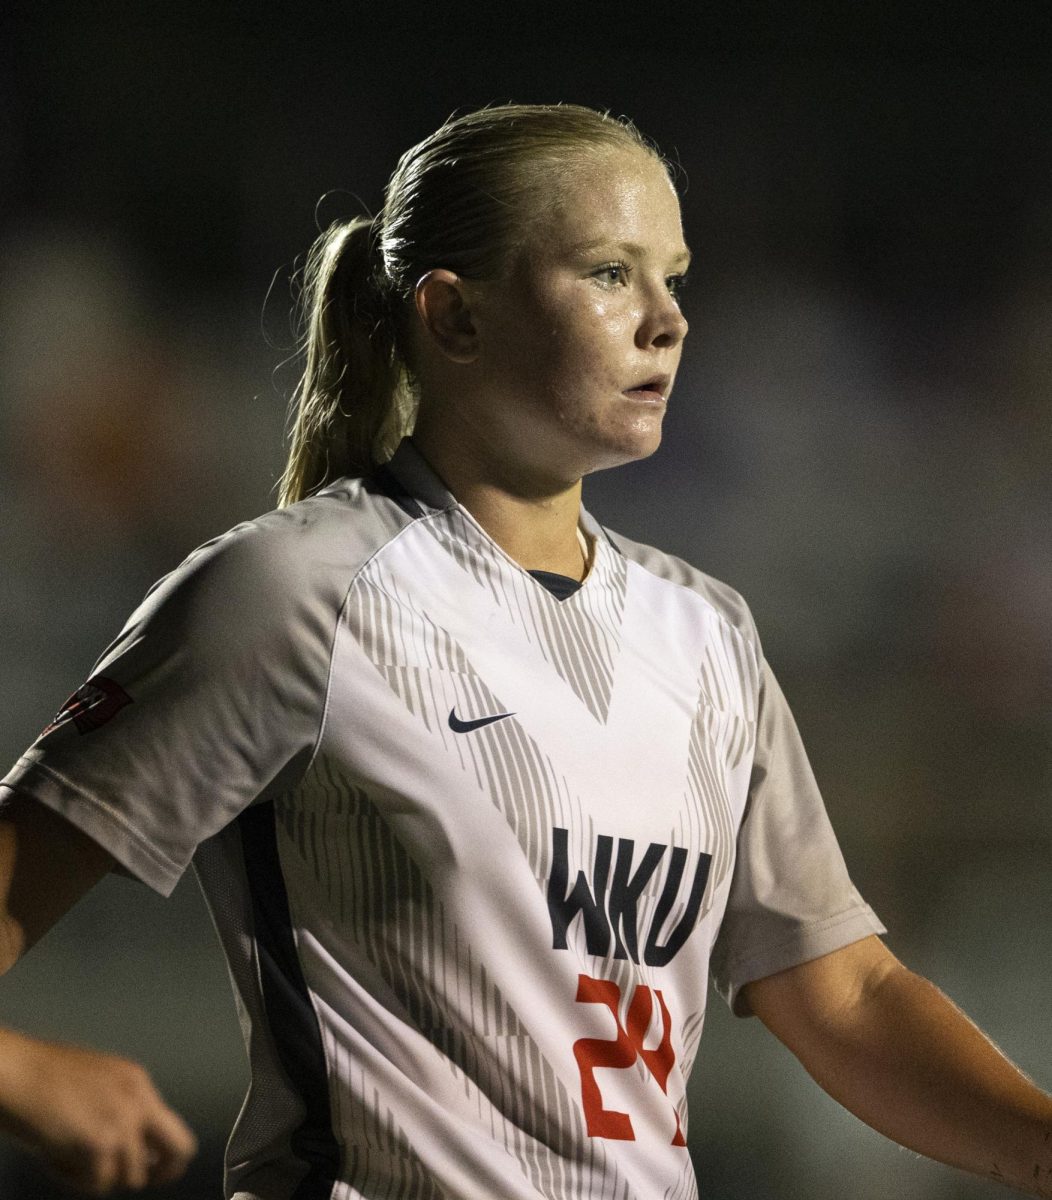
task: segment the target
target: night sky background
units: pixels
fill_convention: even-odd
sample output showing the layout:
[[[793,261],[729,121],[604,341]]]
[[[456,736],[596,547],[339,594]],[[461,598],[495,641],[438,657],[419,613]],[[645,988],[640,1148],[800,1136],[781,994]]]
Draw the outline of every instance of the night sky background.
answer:
[[[695,257],[685,308],[692,327],[661,450],[651,460],[586,481],[586,504],[607,525],[683,556],[744,593],[799,723],[855,882],[888,926],[891,949],[947,990],[1039,1083],[1052,1088],[1052,878],[1052,71],[1052,9],[1041,3],[523,4],[165,5],[116,3],[7,5],[0,19],[0,512],[0,748],[11,763],[81,680],[149,585],[203,540],[274,505],[287,401],[296,379],[290,281],[319,226],[378,205],[397,156],[454,112],[498,101],[571,101],[630,115],[679,166],[686,232]],[[221,1150],[245,1085],[244,1057],[223,963],[193,879],[166,903],[128,880],[107,879],[0,985],[0,1021],[140,1057],[199,1134],[203,1151],[186,1182],[156,1195],[218,1200]],[[690,1145],[706,1200],[980,1200],[1006,1194],[900,1151],[836,1108],[755,1021],[734,1021],[714,995],[691,1089]],[[15,1151],[1,1150],[0,1195],[16,1200],[64,1196]]]

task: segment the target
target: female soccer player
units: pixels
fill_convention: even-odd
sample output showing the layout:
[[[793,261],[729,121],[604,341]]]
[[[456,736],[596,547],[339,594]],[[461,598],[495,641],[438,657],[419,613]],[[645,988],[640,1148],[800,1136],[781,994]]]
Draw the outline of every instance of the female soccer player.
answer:
[[[741,597],[688,564],[608,532],[581,507],[581,477],[655,452],[687,329],[677,298],[689,258],[667,166],[631,125],[576,106],[505,106],[455,118],[401,158],[378,216],[329,229],[309,259],[307,359],[280,508],[202,547],[153,590],[81,688],[9,774],[1,861],[5,967],[105,871],[115,866],[167,894],[192,859],[216,918],[243,1014],[253,1084],[228,1149],[226,1194],[245,1200],[371,1197],[654,1198],[697,1194],[685,1140],[687,1078],[699,1043],[709,971],[738,1014],[756,1013],[840,1102],[902,1144],[1038,1195],[1052,1195],[1052,1105],[934,988],[901,965],[875,936],[884,930],[850,883],[792,720]],[[127,1159],[169,1167],[180,1150],[154,1128],[152,1161],[143,1129],[128,1133]]]

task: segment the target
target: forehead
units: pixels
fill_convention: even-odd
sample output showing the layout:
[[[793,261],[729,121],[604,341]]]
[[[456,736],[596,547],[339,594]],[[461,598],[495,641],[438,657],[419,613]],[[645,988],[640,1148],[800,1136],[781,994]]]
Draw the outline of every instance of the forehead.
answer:
[[[682,235],[679,201],[665,167],[655,156],[639,147],[600,147],[583,155],[558,172],[557,192],[546,225],[545,235],[563,248],[583,247],[592,243],[612,240],[667,244],[674,241],[676,250],[681,249]]]

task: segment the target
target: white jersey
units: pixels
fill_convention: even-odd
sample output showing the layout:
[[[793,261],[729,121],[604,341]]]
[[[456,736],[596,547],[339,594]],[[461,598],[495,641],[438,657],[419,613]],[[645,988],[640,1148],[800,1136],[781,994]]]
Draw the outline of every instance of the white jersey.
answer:
[[[687,1200],[697,1193],[686,1144],[686,1081],[699,1044],[709,971],[732,1004],[743,984],[883,930],[850,883],[789,711],[763,656],[747,608],[734,592],[676,559],[608,534],[583,512],[595,559],[584,584],[561,599],[502,552],[406,443],[373,481],[342,480],[315,497],[243,525],[200,549],[153,590],[83,686],[3,782],[61,813],[111,851],[122,868],[167,894],[193,858],[231,967],[253,1080],[228,1150],[227,1194],[242,1200],[466,1200]]]

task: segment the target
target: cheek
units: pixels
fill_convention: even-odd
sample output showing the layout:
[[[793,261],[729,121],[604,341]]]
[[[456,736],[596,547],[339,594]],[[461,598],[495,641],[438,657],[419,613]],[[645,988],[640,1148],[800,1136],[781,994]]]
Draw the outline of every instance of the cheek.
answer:
[[[548,348],[551,363],[563,372],[568,371],[578,377],[589,374],[600,374],[619,380],[624,371],[626,358],[632,347],[632,323],[630,315],[611,303],[596,303],[583,309],[579,307],[563,314],[562,319],[550,323],[550,337]]]

